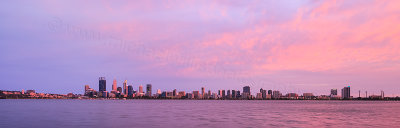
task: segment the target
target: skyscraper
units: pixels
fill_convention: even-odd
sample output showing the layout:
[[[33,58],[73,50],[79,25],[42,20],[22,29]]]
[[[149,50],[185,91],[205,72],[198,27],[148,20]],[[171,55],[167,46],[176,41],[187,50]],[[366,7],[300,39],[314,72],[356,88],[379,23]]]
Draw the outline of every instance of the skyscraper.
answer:
[[[350,99],[351,95],[350,97],[350,86],[346,87],[345,86],[342,90],[342,99]]]
[[[133,86],[131,85],[129,85],[127,91],[128,89],[128,93],[127,93],[129,97],[133,96]]]
[[[261,94],[263,99],[266,99],[267,97],[267,90],[263,90],[261,87],[260,92]]]
[[[113,81],[112,89],[113,91],[117,91],[117,82],[115,78]]]
[[[331,96],[337,96],[337,89],[331,89]]]
[[[243,93],[242,97],[246,99],[249,98],[250,98],[251,94],[250,91],[250,87],[249,86],[245,86],[244,88],[243,86]]]
[[[236,91],[234,90],[232,90],[232,96],[230,97],[235,98],[236,98]]]
[[[205,94],[205,88],[203,86],[201,89],[201,94],[203,98]]]
[[[243,93],[249,93],[247,94],[251,95],[250,91],[250,87],[249,86],[245,86],[244,88],[243,86]]]
[[[272,95],[272,90],[268,90],[268,95]]]
[[[174,98],[177,94],[177,90],[175,88],[173,91],[173,96]]]
[[[279,92],[281,91],[273,91],[272,96],[273,99],[279,99],[282,95],[283,94]]]
[[[228,99],[232,98],[231,93],[231,91],[229,90],[227,90],[227,97]]]
[[[151,97],[152,95],[152,85],[151,84],[147,84],[146,87],[146,96],[147,96]]]
[[[193,91],[193,96],[195,99],[199,99],[200,97],[199,91]]]
[[[107,91],[106,90],[106,81],[105,77],[99,77],[99,92]]]
[[[127,80],[125,80],[123,84],[123,85],[124,92],[123,92],[126,96],[128,93],[127,84]]]
[[[143,88],[143,86],[141,84],[139,87],[139,94],[144,93]]]

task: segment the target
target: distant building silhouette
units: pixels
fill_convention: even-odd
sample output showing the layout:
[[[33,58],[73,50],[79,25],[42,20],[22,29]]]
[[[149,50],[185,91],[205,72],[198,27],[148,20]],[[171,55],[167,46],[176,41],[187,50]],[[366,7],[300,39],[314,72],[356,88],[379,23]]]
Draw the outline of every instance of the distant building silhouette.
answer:
[[[107,91],[106,90],[106,81],[105,77],[100,77],[99,80],[99,92]]]
[[[122,93],[122,88],[121,87],[117,87],[117,91],[120,93]]]
[[[151,97],[152,95],[152,85],[151,84],[147,84],[146,87],[146,96],[147,96]]]
[[[350,99],[351,98],[350,93],[350,86],[346,87],[345,86],[342,90],[342,99]]]
[[[268,95],[272,95],[272,90],[268,90]]]
[[[337,96],[337,89],[331,89],[331,96]]]
[[[123,94],[127,95],[128,94],[127,81],[126,79],[123,84],[123,88],[124,90]]]
[[[248,99],[246,98],[250,98],[251,93],[250,92],[250,87],[248,86],[244,86],[243,89],[243,93],[242,97]]]
[[[112,89],[113,91],[117,91],[117,82],[115,78],[113,81]]]
[[[127,91],[128,89],[128,93],[127,93],[129,97],[132,97],[133,95],[133,86],[131,85],[129,85]]]

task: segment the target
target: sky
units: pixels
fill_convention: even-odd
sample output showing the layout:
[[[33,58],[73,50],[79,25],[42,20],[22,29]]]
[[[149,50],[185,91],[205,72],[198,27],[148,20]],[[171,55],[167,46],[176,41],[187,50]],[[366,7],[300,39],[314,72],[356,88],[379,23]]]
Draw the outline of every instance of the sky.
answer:
[[[86,84],[98,90],[98,78],[104,76],[107,80],[107,90],[111,90],[112,81],[116,79],[119,87],[125,79],[137,90],[139,85],[153,84],[153,89],[170,90],[175,89],[190,92],[202,88],[215,92],[220,89],[231,90],[242,90],[243,86],[250,86],[253,94],[261,88],[281,91],[283,93],[303,93],[310,92],[316,95],[328,95],[331,89],[341,89],[346,86],[351,86],[351,94],[358,97],[358,91],[379,94],[382,89],[388,97],[400,95],[400,1],[396,0],[281,0],[215,0],[142,0],[135,1],[123,0],[119,1],[103,0],[40,0],[36,1],[22,0],[1,0],[0,8],[0,90],[23,90],[34,89],[38,92],[49,93],[75,93],[82,94]]]

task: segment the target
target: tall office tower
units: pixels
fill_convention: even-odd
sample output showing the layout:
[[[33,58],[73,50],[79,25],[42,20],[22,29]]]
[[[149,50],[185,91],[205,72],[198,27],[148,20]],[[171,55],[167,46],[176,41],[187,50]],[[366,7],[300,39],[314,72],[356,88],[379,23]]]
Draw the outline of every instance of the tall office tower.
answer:
[[[199,91],[193,91],[193,96],[195,99],[199,99],[200,97],[200,95]]]
[[[227,98],[232,98],[231,95],[231,94],[230,90],[227,90]]]
[[[346,87],[345,86],[342,90],[342,99],[350,99],[351,95],[350,97],[350,86]]]
[[[139,87],[139,92],[137,93],[142,94],[144,93],[143,88],[143,86],[141,84]]]
[[[226,96],[225,90],[222,90],[222,97],[225,98]]]
[[[152,85],[151,84],[147,84],[146,87],[146,96],[147,96],[151,97],[152,95]]]
[[[268,90],[268,95],[272,95],[272,90]]]
[[[236,98],[236,91],[234,90],[232,90],[231,98],[232,96],[232,98]]]
[[[133,86],[131,85],[129,85],[127,91],[128,89],[128,94],[127,92],[128,96],[133,96]]]
[[[201,89],[201,94],[203,98],[205,94],[205,88],[203,86]]]
[[[251,94],[250,91],[250,87],[249,86],[245,86],[244,88],[243,86],[243,96],[241,97],[246,98],[250,98]]]
[[[240,98],[241,97],[240,93],[241,94],[239,90],[237,90],[236,93],[236,98]]]
[[[127,84],[127,80],[125,80],[123,84],[123,85],[124,92],[123,92],[126,96],[128,93]]]
[[[113,91],[117,91],[117,82],[115,78],[113,81],[112,89]]]
[[[385,98],[384,95],[384,91],[381,91],[381,98],[384,99]]]
[[[121,87],[117,87],[117,91],[120,93],[122,93],[122,88]]]
[[[90,87],[88,86],[90,85],[85,85],[85,90],[84,94],[88,91]]]
[[[282,94],[281,95],[280,91],[273,91],[272,96],[273,99],[279,99],[280,98]]]
[[[107,91],[106,90],[106,81],[105,77],[99,77],[99,92]]]
[[[331,89],[331,96],[337,96],[337,89]]]
[[[263,99],[266,99],[267,97],[267,90],[260,89],[260,93],[261,93]]]
[[[174,98],[177,94],[177,90],[175,88],[173,91],[173,96]]]
[[[211,90],[208,90],[208,95],[210,98],[211,94]]]
[[[222,90],[218,90],[218,96],[221,97],[222,97]]]
[[[250,87],[249,86],[245,86],[244,88],[243,86],[243,93],[249,93],[247,94],[251,95],[250,91]]]

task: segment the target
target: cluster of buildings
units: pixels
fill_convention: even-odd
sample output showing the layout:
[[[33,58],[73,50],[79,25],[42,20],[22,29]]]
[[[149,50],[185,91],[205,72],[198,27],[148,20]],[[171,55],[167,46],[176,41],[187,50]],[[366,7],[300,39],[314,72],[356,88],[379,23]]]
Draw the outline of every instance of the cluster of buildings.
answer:
[[[97,91],[89,86],[90,85],[85,85],[84,90],[84,94],[74,94],[70,93],[66,95],[58,94],[54,94],[36,93],[35,90],[19,91],[8,91],[0,90],[0,99],[4,99],[11,98],[15,99],[20,98],[52,99],[69,99],[74,98],[83,99],[102,98],[113,99],[111,98],[120,99],[210,99],[243,100],[312,100],[379,100],[400,100],[399,96],[395,98],[385,97],[383,91],[381,91],[381,95],[370,95],[369,97],[366,91],[365,97],[361,97],[361,91],[359,91],[359,98],[353,98],[350,93],[350,86],[345,87],[341,90],[341,94],[339,97],[337,89],[331,89],[330,95],[322,95],[316,96],[312,93],[305,93],[301,94],[293,93],[288,93],[284,95],[278,90],[265,90],[261,88],[259,92],[252,94],[249,86],[244,86],[242,90],[219,90],[216,92],[211,92],[211,90],[206,91],[203,86],[200,91],[196,90],[191,92],[179,91],[175,89],[171,91],[162,91],[159,89],[153,94],[153,88],[151,84],[147,84],[145,90],[144,90],[142,85],[138,86],[138,90],[134,90],[133,86],[128,84],[127,80],[123,81],[122,87],[117,87],[117,82],[114,78],[112,86],[112,90],[108,92],[106,89],[107,85],[105,77],[99,77],[99,87]]]
[[[161,91],[159,88],[153,95],[152,87],[151,83],[146,85],[146,91],[144,91],[142,85],[139,86],[138,90],[134,90],[132,85],[128,85],[126,80],[123,82],[122,87],[117,87],[117,81],[114,79],[112,86],[112,89],[109,93],[106,89],[106,81],[105,77],[99,77],[99,90],[97,91],[93,89],[88,85],[85,85],[85,91],[84,96],[87,96],[89,98],[137,98],[160,99],[234,99],[247,99],[270,100],[346,100],[355,99],[350,94],[350,86],[345,87],[341,90],[341,94],[339,97],[337,89],[331,89],[330,95],[324,95],[316,96],[312,93],[304,93],[300,95],[296,93],[288,93],[284,96],[280,91],[274,90],[265,90],[261,88],[260,91],[252,95],[251,91],[249,86],[244,86],[242,92],[239,90],[219,90],[216,92],[211,92],[211,90],[206,91],[203,86],[200,91],[196,90],[191,92],[179,91],[175,89],[171,91]],[[371,98],[376,99],[377,96],[373,95],[365,98]],[[380,95],[380,99],[384,99],[384,95]]]
[[[80,96],[81,95],[77,95],[70,93],[66,95],[60,94],[56,94],[40,93],[36,93],[35,90],[31,90],[11,91],[0,90],[0,99],[61,99],[76,98]]]

